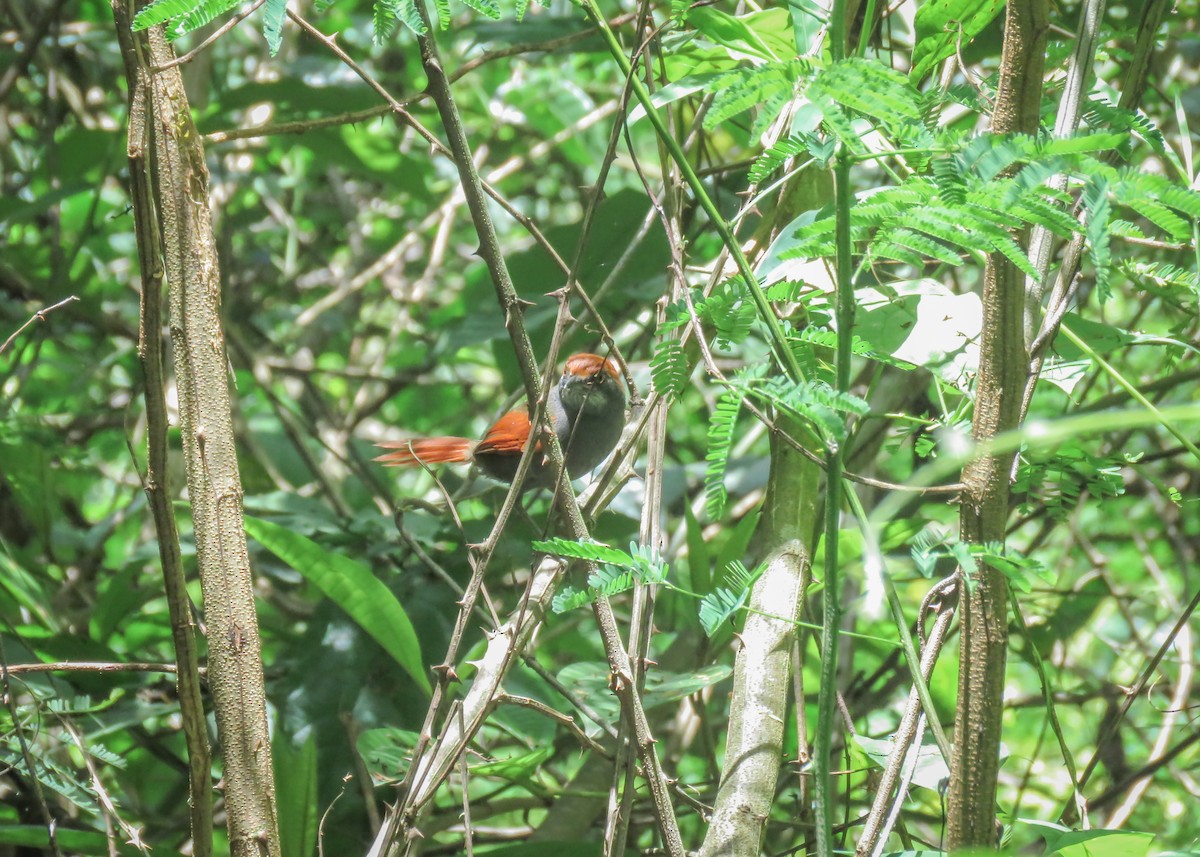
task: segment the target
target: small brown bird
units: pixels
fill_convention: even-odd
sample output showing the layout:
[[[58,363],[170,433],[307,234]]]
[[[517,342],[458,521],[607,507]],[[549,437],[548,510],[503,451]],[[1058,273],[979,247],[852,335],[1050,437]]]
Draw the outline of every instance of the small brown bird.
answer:
[[[621,435],[626,419],[626,392],[614,362],[594,354],[580,352],[567,359],[561,379],[550,391],[547,400],[546,414],[563,450],[567,472],[572,479],[591,471],[613,450]],[[509,484],[514,478],[520,458],[529,441],[532,426],[527,407],[521,405],[498,419],[479,441],[453,436],[417,438],[379,443],[380,448],[395,450],[374,459],[390,466],[408,466],[473,461],[489,477]],[[549,486],[555,479],[546,457],[537,455],[532,463],[527,483],[530,487]]]

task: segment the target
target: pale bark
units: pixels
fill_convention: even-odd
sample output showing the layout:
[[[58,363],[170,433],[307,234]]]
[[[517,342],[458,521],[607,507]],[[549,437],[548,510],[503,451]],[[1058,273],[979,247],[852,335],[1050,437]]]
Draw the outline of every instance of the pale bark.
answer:
[[[252,579],[243,524],[242,493],[232,424],[229,370],[220,316],[221,283],[208,202],[209,179],[203,150],[177,66],[164,69],[175,57],[159,26],[135,39],[137,66],[149,86],[148,124],[151,185],[161,241],[162,264],[169,290],[169,313],[179,405],[181,434],[204,603],[208,648],[208,679],[223,760],[223,783],[231,853],[236,857],[276,857],[280,854],[264,683]],[[128,27],[128,5],[118,10],[118,25]]]
[[[810,543],[815,529],[821,472],[819,467],[787,443],[777,439],[772,445],[772,466],[757,539],[759,551],[768,555],[766,569],[754,585],[736,659],[723,770],[712,819],[700,853],[704,857],[759,854],[776,789],[782,757],[785,719],[790,688],[791,650],[810,575]],[[780,419],[780,428],[815,446],[812,436],[799,421]]]

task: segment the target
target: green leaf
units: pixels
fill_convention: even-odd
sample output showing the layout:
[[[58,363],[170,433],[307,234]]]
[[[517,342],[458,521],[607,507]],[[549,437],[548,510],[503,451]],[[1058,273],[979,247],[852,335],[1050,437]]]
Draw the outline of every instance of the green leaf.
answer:
[[[912,782],[921,787],[940,793],[949,777],[949,769],[935,742],[922,743],[917,752],[916,764],[913,769]],[[874,739],[859,735],[855,735],[853,740],[876,765],[882,768],[887,765],[894,747],[894,741],[890,739]],[[906,771],[910,764],[908,755],[906,754]]]
[[[371,776],[384,780],[398,780],[401,774],[410,765],[413,750],[419,737],[419,733],[389,727],[366,730],[359,735],[356,744],[356,749]]]
[[[688,547],[687,565],[690,579],[688,588],[704,596],[710,591],[712,584],[709,547],[704,538],[703,528],[693,513],[690,504],[684,504],[684,511],[686,527],[686,540]]]
[[[719,399],[710,418],[708,436],[707,467],[705,477],[706,511],[711,520],[718,520],[723,516],[727,495],[724,478],[728,463],[728,457],[732,443],[734,426],[741,407],[742,399],[740,395],[726,393]]]
[[[365,631],[385,649],[427,695],[432,691],[426,672],[417,635],[403,607],[390,590],[364,565],[341,555],[329,552],[313,541],[276,524],[246,515],[244,528],[252,538],[307,579],[344,610]]]
[[[837,391],[822,381],[806,381],[797,383],[781,377],[773,377],[761,382],[746,383],[743,387],[745,392],[812,424],[817,431],[828,441],[835,443],[842,441],[845,435],[845,423],[840,414],[851,413],[862,416],[868,412],[869,407],[865,401],[851,394]]]
[[[715,345],[722,349],[728,349],[733,345],[743,342],[747,337],[757,316],[757,311],[744,284],[739,279],[724,284],[710,295],[703,305],[702,315],[716,327],[716,335]]]
[[[567,841],[546,840],[548,841],[524,841],[518,844],[487,849],[487,857],[562,857],[565,853],[575,857],[603,857],[605,851],[602,843],[589,843],[577,840]]]
[[[650,369],[654,387],[661,395],[669,397],[677,396],[686,388],[690,370],[685,352],[677,341],[670,340],[659,343],[650,362]]]
[[[637,577],[632,570],[606,565],[594,569],[588,576],[588,587],[582,590],[572,586],[565,586],[556,594],[552,601],[552,609],[554,613],[561,614],[595,602],[601,598],[610,598],[632,589],[637,581]]]
[[[541,764],[553,757],[555,750],[551,745],[517,755],[508,758],[470,766],[471,774],[496,777],[518,783],[527,781]]]
[[[1097,353],[1104,354],[1114,351],[1135,341],[1135,337],[1128,332],[1117,327],[1073,313],[1066,313],[1061,323],[1067,327]],[[1055,346],[1055,350],[1066,359],[1077,359],[1085,357],[1084,352],[1064,337],[1060,337]]]
[[[1002,572],[1014,588],[1023,593],[1031,592],[1035,580],[1044,583],[1053,584],[1056,575],[1039,562],[999,543],[990,544],[973,546],[971,553],[990,566]]]
[[[1127,143],[1129,135],[1123,132],[1114,133],[1087,133],[1071,135],[1066,137],[1055,137],[1045,141],[1041,146],[1041,153],[1046,156],[1103,152],[1118,148]]]
[[[1200,295],[1200,273],[1189,271],[1169,263],[1161,262],[1148,262],[1128,260],[1121,263],[1122,270],[1137,284],[1145,287],[1144,280],[1150,280],[1160,287],[1172,287],[1188,291],[1194,296]]]
[[[918,6],[914,19],[917,40],[913,50],[911,78],[914,82],[920,81],[940,62],[954,54],[955,50],[968,45],[999,13],[1005,6],[1004,0],[928,0]]]
[[[70,829],[64,826],[56,828],[55,837],[58,847],[71,854],[104,856],[111,853],[107,837],[102,832]],[[50,845],[49,836],[45,825],[25,825],[6,823],[0,825],[0,844],[49,851]],[[120,855],[137,855],[142,853],[130,845],[117,842]]]
[[[397,21],[401,21],[415,35],[422,36],[426,35],[426,27],[413,0],[375,0],[373,8],[373,37],[375,44],[380,45],[393,33]]]
[[[1165,154],[1165,143],[1162,133],[1152,121],[1143,113],[1119,107],[1101,97],[1095,97],[1088,102],[1083,114],[1084,121],[1092,128],[1105,128],[1128,131],[1135,134],[1148,143],[1157,155]]]
[[[735,52],[751,55],[768,62],[778,62],[781,58],[774,53],[757,33],[741,19],[710,6],[693,6],[687,13],[687,21],[712,41]]]
[[[487,17],[493,20],[500,20],[501,14],[498,4],[493,0],[462,0],[464,4]]]
[[[565,586],[556,594],[552,602],[552,608],[555,613],[563,613],[594,602],[601,598],[610,598],[631,589],[637,584],[657,584],[666,581],[669,569],[653,549],[641,547],[631,542],[629,555],[604,545],[573,542],[556,538],[548,542],[535,542],[535,549],[553,548],[550,552],[603,563],[589,571],[587,589],[581,590],[572,586]]]
[[[759,184],[764,180],[788,159],[807,150],[806,141],[799,136],[789,136],[778,141],[765,151],[755,162],[748,174],[748,180],[750,184]]]
[[[239,4],[243,0],[205,0],[181,17],[175,19],[167,31],[167,35],[170,40],[174,40],[185,34],[193,32],[214,20]]]
[[[448,28],[450,23],[451,17],[449,0],[434,0],[439,27],[444,30]],[[415,7],[415,0],[401,0],[407,4]]]
[[[729,677],[732,673],[732,667],[727,664],[710,664],[691,672],[673,673],[665,671],[654,671],[654,681],[648,683],[644,700],[645,707],[649,708],[683,699],[699,692]]]
[[[800,77],[812,68],[807,60],[792,60],[787,62],[775,62],[762,66],[736,69],[715,75],[706,85],[706,90],[713,94],[713,101],[704,119],[704,128],[712,130],[726,120],[752,108],[758,108],[756,123],[752,133],[756,134],[777,115],[779,106],[791,98]]]
[[[734,560],[726,564],[719,578],[722,583],[702,599],[699,608],[699,619],[706,634],[711,638],[721,626],[743,607],[748,599],[751,588],[766,568],[765,564],[759,565],[752,573],[740,561]]]
[[[316,846],[319,811],[317,793],[317,757],[315,733],[310,732],[306,740],[297,747],[279,730],[272,747],[272,759],[274,771],[282,857],[311,857]]]
[[[278,52],[282,43],[282,32],[283,22],[286,17],[287,0],[267,0],[264,8],[263,33],[268,45],[270,55],[274,57]]]
[[[1111,210],[1108,198],[1108,183],[1101,175],[1092,179],[1084,189],[1081,200],[1086,214],[1086,232],[1089,257],[1093,264],[1098,298],[1103,303],[1111,294],[1108,285],[1111,269],[1110,235],[1107,228]]]
[[[392,33],[399,16],[399,3],[394,0],[374,0],[372,19],[372,32],[373,40],[376,45],[382,45]]]
[[[926,259],[932,259],[956,266],[962,263],[961,256],[943,243],[907,228],[900,228],[893,231],[879,233],[870,247],[870,251],[873,256],[886,257],[891,249],[898,247],[908,248],[917,253],[917,264],[921,264]]]
[[[425,35],[426,31],[425,25],[413,0],[375,0],[373,8],[373,39],[376,45],[382,45],[394,31],[397,21],[401,21],[410,31],[419,36]]]
[[[532,542],[533,550],[568,558],[572,558],[611,564],[627,568],[637,567],[637,561],[630,555],[619,549],[597,542],[581,542],[559,538]]]
[[[154,0],[136,14],[131,25],[131,29],[136,32],[163,23],[172,19],[189,13],[203,4],[206,0]]]
[[[1053,855],[1060,857],[1145,857],[1155,837],[1152,833],[1115,830],[1092,829],[1088,830],[1058,832],[1046,831],[1046,857]]]
[[[920,96],[905,76],[885,66],[876,60],[855,57],[832,64],[820,72],[809,85],[808,95],[815,100],[820,95],[827,96],[838,104],[890,124],[895,123],[898,118],[916,120],[921,119]]]
[[[791,136],[781,139],[765,151],[755,162],[748,174],[748,179],[751,184],[757,184],[763,181],[789,158],[805,153],[823,167],[829,164],[836,149],[836,140],[830,138],[824,139],[816,134],[806,133]]]

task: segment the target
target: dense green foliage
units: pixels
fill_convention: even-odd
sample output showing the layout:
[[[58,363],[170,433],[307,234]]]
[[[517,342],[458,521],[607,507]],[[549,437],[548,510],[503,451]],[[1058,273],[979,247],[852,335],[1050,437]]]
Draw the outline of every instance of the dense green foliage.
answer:
[[[531,492],[495,547],[482,608],[503,617],[515,607],[537,550],[598,562],[571,572],[527,662],[514,665],[504,689],[569,714],[594,738],[621,717],[589,603],[608,595],[625,621],[635,588],[658,585],[645,700],[663,761],[685,795],[675,803],[685,841],[698,848],[721,769],[729,684],[749,589],[762,571],[753,536],[768,466],[763,413],[803,420],[825,452],[844,449],[851,493],[839,542],[846,614],[839,688],[854,731],[837,734],[837,810],[851,850],[911,682],[880,581],[893,581],[910,625],[932,581],[983,562],[1002,568],[1015,589],[999,810],[1010,846],[1077,855],[1072,778],[1099,759],[1084,789],[1092,826],[1126,832],[1088,840],[1093,854],[1198,853],[1194,636],[1186,618],[1198,590],[1200,214],[1200,80],[1193,63],[1170,61],[1200,51],[1193,1],[1169,18],[1141,107],[1118,107],[1141,4],[1110,5],[1079,132],[1050,138],[1080,8],[1054,8],[1042,137],[988,134],[1002,30],[991,4],[908,3],[861,36],[867,51],[835,64],[818,47],[818,5],[647,7],[663,32],[646,41],[654,101],[719,211],[756,250],[754,284],[725,264],[726,247],[664,149],[602,40],[576,5],[437,1],[430,21],[482,174],[505,202],[492,209],[534,346],[544,356],[561,321],[554,292],[574,277],[595,304],[599,321],[572,298],[561,353],[604,350],[601,323],[614,335],[640,389],[667,398],[661,545],[639,544],[646,458],[593,525],[594,545],[556,539],[546,526],[548,499]],[[312,855],[322,814],[325,854],[364,854],[419,731],[471,567],[468,547],[486,540],[504,493],[460,469],[386,471],[371,462],[374,441],[426,434],[480,435],[522,383],[454,167],[325,46],[288,22],[283,0],[270,0],[182,69],[208,155],[242,477],[257,587],[285,855]],[[146,427],[138,362],[138,269],[127,185],[125,89],[108,4],[9,4],[0,52],[0,343],[0,422],[0,639],[4,668],[40,662],[173,663],[154,532],[143,487]],[[48,814],[63,853],[103,854],[136,837],[169,854],[188,841],[184,750],[171,674],[155,671],[5,673],[0,725],[0,844],[46,848]],[[1081,234],[1085,264],[1033,392],[1026,430],[1002,441],[1020,454],[1007,544],[970,546],[956,540],[955,491],[914,491],[954,483],[968,455],[984,255],[1001,253],[1051,293],[1058,262],[1040,273],[1024,244],[1038,226],[1061,246]],[[536,833],[592,765],[611,765],[562,722],[531,706],[498,704],[466,759],[476,853],[537,855]],[[416,52],[420,0],[291,3],[367,70],[420,124],[445,139]],[[765,850],[804,849],[813,819],[805,770],[818,682],[821,546],[795,658],[801,668]],[[836,251],[835,209],[791,210],[789,183],[830,167],[839,146],[852,157],[855,322],[853,388],[836,390],[830,260]],[[930,740],[919,756],[893,849],[939,848],[945,766]],[[246,3],[157,0],[139,15],[139,27],[165,23],[183,54]],[[445,785],[424,827],[429,853],[460,853],[463,788]],[[948,645],[929,684],[943,723],[953,724],[957,652]],[[488,638],[479,614],[452,668],[467,683]],[[171,476],[186,562],[195,560],[181,461]],[[657,843],[644,791],[637,791],[629,849]],[[603,5],[628,54],[641,44],[627,6]],[[589,817],[571,852],[598,855],[602,822]],[[757,308],[759,286],[779,320],[783,348]],[[801,374],[779,373],[781,349]]]

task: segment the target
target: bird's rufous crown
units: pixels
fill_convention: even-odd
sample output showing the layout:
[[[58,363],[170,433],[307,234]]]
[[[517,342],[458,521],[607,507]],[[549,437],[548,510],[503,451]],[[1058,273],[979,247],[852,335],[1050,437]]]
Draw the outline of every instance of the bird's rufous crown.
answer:
[[[619,374],[616,366],[612,361],[590,353],[578,353],[567,359],[564,369],[564,373],[586,378],[594,376],[602,370],[607,372],[614,380],[619,380]]]

